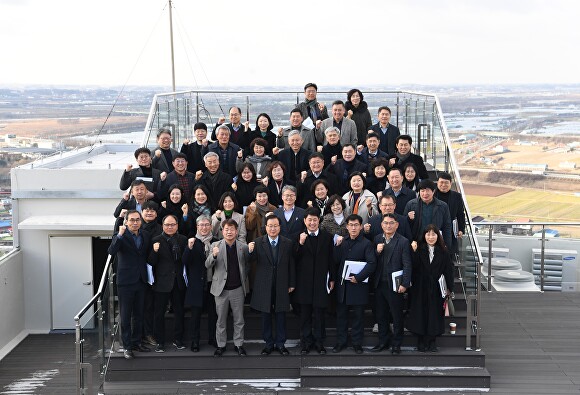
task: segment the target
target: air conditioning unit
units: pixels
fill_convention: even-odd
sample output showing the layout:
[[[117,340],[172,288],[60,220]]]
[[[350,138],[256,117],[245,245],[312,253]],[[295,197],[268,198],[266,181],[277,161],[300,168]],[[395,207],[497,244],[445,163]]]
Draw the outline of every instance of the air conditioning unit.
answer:
[[[492,247],[492,258],[509,258],[509,254],[510,250],[509,248],[496,247]],[[482,248],[481,251],[482,258],[487,258],[489,254],[488,255],[489,251],[487,248]]]
[[[546,249],[544,252],[544,290],[552,290],[566,292],[575,292],[580,291],[578,280],[579,263],[577,257],[578,254],[576,250],[566,250]],[[533,273],[535,278],[536,284],[540,285],[541,265],[541,249],[535,248],[532,251]]]

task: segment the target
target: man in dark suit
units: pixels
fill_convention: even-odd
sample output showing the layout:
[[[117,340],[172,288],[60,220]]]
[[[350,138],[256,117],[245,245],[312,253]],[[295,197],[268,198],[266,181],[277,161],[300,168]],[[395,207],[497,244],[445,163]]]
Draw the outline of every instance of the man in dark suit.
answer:
[[[295,187],[290,185],[287,185],[282,188],[282,195],[283,205],[274,211],[274,215],[280,219],[280,225],[281,227],[280,234],[285,237],[290,239],[294,242],[298,240],[299,234],[303,231],[304,227],[303,219],[304,217],[304,209],[295,206],[297,195],[297,191]]]
[[[172,139],[171,130],[167,127],[163,127],[158,130],[157,137],[158,146],[154,150],[154,156],[152,159],[152,166],[162,172],[168,173],[174,170],[172,165],[173,159],[179,152],[171,147]]]
[[[203,151],[204,153],[211,152],[215,152],[220,157],[220,167],[225,173],[229,174],[232,178],[237,175],[236,168],[236,161],[238,157],[238,152],[243,149],[230,141],[231,133],[230,129],[224,125],[219,125],[216,132],[217,141],[208,145],[207,149]]]
[[[397,204],[396,203],[396,199],[393,195],[384,194],[379,199],[378,207],[379,205],[380,214],[374,215],[369,219],[368,223],[363,226],[363,228],[365,235],[369,240],[374,241],[375,237],[383,233],[382,224],[384,214],[393,214],[397,218],[398,225],[396,232],[409,240],[412,240],[412,232],[407,218],[395,212]]]
[[[163,233],[152,238],[153,248],[149,256],[148,263],[153,266],[155,279],[153,289],[155,293],[154,302],[154,334],[157,344],[155,351],[159,353],[165,352],[165,315],[170,299],[174,314],[174,338],[173,345],[179,350],[184,349],[183,339],[184,329],[184,303],[186,288],[183,272],[182,256],[187,246],[187,238],[177,232],[178,228],[178,218],[171,214],[164,217],[162,221]]]
[[[121,332],[125,358],[131,360],[134,356],[133,351],[151,351],[141,344],[143,321],[143,314],[145,291],[145,286],[147,282],[147,259],[151,246],[151,237],[149,233],[141,231],[142,218],[139,212],[134,210],[129,210],[126,215],[124,224],[119,227],[118,232],[113,238],[108,250],[109,254],[117,256],[117,288],[120,311]]]
[[[238,230],[238,225],[236,221],[230,218],[225,220],[222,224],[223,239],[212,244],[211,251],[206,260],[205,265],[208,269],[214,268],[211,290],[211,294],[215,297],[217,315],[216,330],[217,347],[214,353],[215,357],[221,357],[226,350],[227,334],[226,328],[228,315],[231,306],[233,321],[233,333],[234,349],[239,356],[247,356],[246,350],[243,346],[244,340],[244,301],[249,289],[248,279],[249,267],[249,250],[246,244],[237,240]]]
[[[302,149],[303,140],[299,131],[293,130],[289,133],[288,142],[290,148],[281,150],[277,155],[277,159],[284,164],[287,170],[287,179],[294,185],[300,178],[302,171],[307,171],[309,167],[308,160],[311,152],[303,148]]]
[[[195,140],[191,141],[188,139],[184,140],[180,152],[186,155],[188,163],[187,170],[192,173],[195,174],[198,170],[205,171],[205,165],[203,161],[204,151],[208,145],[207,134],[207,127],[205,123],[199,122],[194,125],[193,129]]]
[[[230,122],[226,124],[231,133],[230,137],[230,141],[234,144],[238,146],[242,149],[247,150],[249,147],[251,140],[251,135],[241,122],[241,109],[236,106],[232,106],[229,110],[229,116]],[[225,122],[225,118],[220,117],[212,132],[211,138],[213,141],[217,140],[217,131],[220,125],[221,125]]]
[[[309,167],[309,171],[303,171],[301,175],[300,180],[297,184],[299,206],[303,208],[307,207],[307,201],[314,201],[315,198],[311,190],[312,185],[315,181],[320,179],[325,180],[328,184],[329,188],[327,196],[331,196],[338,190],[336,188],[338,181],[337,177],[324,169],[324,157],[320,152],[315,152],[310,154],[308,161]]]
[[[196,184],[203,184],[209,191],[211,196],[209,196],[213,206],[211,211],[215,211],[217,204],[224,192],[232,191],[232,177],[220,169],[220,162],[219,155],[214,152],[209,152],[204,155],[204,162],[207,169],[204,173],[199,169],[195,175]]]
[[[338,248],[333,249],[338,267],[338,280],[335,284],[337,299],[336,311],[337,315],[337,343],[332,350],[333,354],[341,352],[347,346],[348,320],[349,307],[353,310],[351,338],[354,351],[358,354],[363,354],[362,346],[364,334],[364,309],[368,301],[369,289],[368,278],[375,272],[376,260],[373,244],[362,235],[362,218],[355,214],[351,214],[346,219],[349,237],[344,239]],[[349,269],[345,276],[342,275],[347,261],[352,261],[364,263],[364,267],[355,275]]]
[[[440,172],[438,175],[437,188],[434,197],[446,203],[448,206],[452,223],[452,245],[449,252],[456,253],[458,252],[458,239],[461,239],[465,231],[465,214],[463,200],[461,194],[458,192],[451,190],[452,178],[450,174],[445,172]]]
[[[387,349],[391,344],[393,354],[400,354],[403,337],[403,295],[410,286],[412,267],[410,253],[410,241],[396,232],[399,223],[395,214],[383,214],[382,226],[383,234],[377,235],[374,241],[377,253],[377,268],[374,276],[375,298],[379,335],[379,344],[372,348],[371,351],[377,352]],[[402,271],[401,277],[396,276],[394,286],[392,273]],[[391,332],[390,326],[391,316],[393,324],[393,332]]]
[[[133,164],[127,164],[126,170],[122,174],[119,186],[121,190],[127,190],[135,179],[143,180],[148,191],[147,199],[153,199],[160,179],[161,171],[151,166],[151,153],[149,149],[145,147],[141,147],[136,150],[134,154],[138,164],[139,168],[133,168]]]
[[[327,354],[323,344],[325,325],[325,313],[330,301],[329,291],[334,288],[336,273],[336,264],[331,253],[333,246],[333,236],[319,228],[320,220],[320,213],[317,207],[306,208],[304,220],[306,231],[300,234],[298,243],[295,248],[297,275],[297,287],[293,298],[300,306],[301,339],[302,347],[301,354],[308,354],[313,347],[319,354]]]
[[[294,290],[296,286],[295,264],[293,256],[293,245],[291,240],[280,235],[280,218],[271,215],[266,218],[266,235],[258,237],[255,241],[249,244],[249,251],[256,261],[255,285],[259,283],[260,287],[254,287],[250,307],[262,313],[262,329],[263,339],[266,343],[261,355],[269,355],[274,349],[282,355],[290,355],[285,346],[286,336],[286,312],[290,311],[290,295]],[[274,339],[272,324],[273,314],[276,321],[276,335]]]
[[[195,185],[195,175],[187,171],[187,158],[183,153],[178,153],[174,158],[172,163],[174,170],[168,174],[165,178],[161,180],[158,189],[158,196],[161,201],[164,201],[169,199],[168,193],[171,186],[175,184],[179,185],[182,189],[184,193],[186,201],[190,202],[192,195],[193,189]]]
[[[389,154],[379,149],[380,140],[380,136],[375,132],[369,132],[366,137],[366,147],[362,145],[357,145],[357,159],[362,162],[366,164],[368,168],[367,173],[368,175],[372,175],[371,167],[371,163],[376,159],[382,158],[387,159]]]
[[[339,159],[327,167],[327,171],[337,177],[338,183],[336,193],[342,196],[349,190],[348,179],[353,172],[358,171],[365,174],[368,169],[366,165],[356,159],[356,147],[350,143],[342,147],[342,159]]]
[[[122,223],[125,217],[128,210],[137,210],[140,214],[142,210],[142,206],[147,200],[147,195],[148,191],[143,180],[137,179],[131,183],[130,188],[130,197],[126,192],[114,212],[115,218],[122,219]],[[115,232],[118,230],[118,224],[116,224]]]
[[[422,157],[411,152],[412,138],[407,135],[399,135],[396,140],[396,146],[397,152],[389,156],[389,166],[398,168],[404,171],[405,166],[409,163],[413,163],[417,169],[417,176],[422,180],[429,179],[429,175],[427,171]]]
[[[390,195],[395,197],[396,201],[396,205],[395,212],[398,214],[403,215],[406,204],[417,197],[417,194],[412,190],[402,185],[403,178],[403,174],[401,169],[395,167],[390,169],[387,176],[389,183],[389,188],[382,192],[382,195]]]
[[[400,134],[399,128],[396,126],[389,123],[391,116],[391,112],[390,108],[386,106],[383,106],[378,108],[378,118],[379,122],[371,127],[372,131],[377,133],[380,137],[380,142],[379,149],[389,155],[394,155],[396,151],[396,139]]]

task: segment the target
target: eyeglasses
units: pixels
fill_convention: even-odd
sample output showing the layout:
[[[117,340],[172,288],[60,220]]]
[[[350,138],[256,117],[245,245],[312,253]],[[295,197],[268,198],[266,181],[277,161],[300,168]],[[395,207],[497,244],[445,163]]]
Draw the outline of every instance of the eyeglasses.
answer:
[[[280,227],[280,225],[266,225],[267,228],[276,228]]]
[[[177,223],[166,223],[164,224],[163,225],[163,226],[172,227],[178,226],[177,225]]]
[[[141,220],[141,218],[131,218],[127,220],[127,222],[134,223],[140,222]]]
[[[389,203],[385,204],[380,204],[381,207],[393,207],[396,205],[393,203]]]
[[[392,226],[396,224],[396,222],[394,221],[390,221],[388,222],[384,221],[381,223],[388,226]]]
[[[197,226],[206,227],[211,226],[210,223],[201,223],[197,224]]]

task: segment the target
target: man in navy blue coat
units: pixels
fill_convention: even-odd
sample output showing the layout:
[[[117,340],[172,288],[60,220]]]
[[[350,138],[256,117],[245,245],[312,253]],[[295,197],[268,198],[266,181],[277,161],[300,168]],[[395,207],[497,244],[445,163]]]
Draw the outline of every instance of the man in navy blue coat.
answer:
[[[374,275],[376,309],[379,333],[379,344],[372,348],[371,352],[379,352],[392,346],[391,354],[400,354],[403,337],[403,295],[410,286],[412,267],[410,253],[410,241],[396,232],[399,224],[396,214],[388,213],[383,215],[381,225],[383,233],[376,236],[375,241],[377,256],[377,268]],[[393,285],[393,273],[402,271],[402,275],[395,278],[395,284]],[[393,332],[391,332],[390,325],[391,317],[393,324]]]
[[[124,357],[131,360],[134,356],[133,351],[150,351],[149,349],[141,345],[145,291],[147,280],[147,272],[146,267],[148,254],[151,248],[151,237],[149,233],[141,230],[142,219],[140,213],[135,210],[130,210],[126,213],[124,224],[120,226],[117,234],[113,238],[107,253],[117,256],[117,285],[120,310],[122,341],[124,349]]]
[[[336,311],[337,315],[337,343],[332,350],[333,354],[341,352],[347,346],[348,320],[348,312],[351,307],[353,311],[351,338],[354,351],[359,355],[363,352],[362,345],[364,333],[363,321],[364,309],[368,302],[369,296],[369,290],[368,277],[374,273],[376,265],[376,258],[373,244],[362,235],[362,218],[355,214],[351,214],[346,219],[349,237],[344,239],[338,248],[334,249],[335,259],[338,264],[338,280],[335,284],[337,299]],[[358,274],[342,276],[346,261],[354,261],[366,263]]]

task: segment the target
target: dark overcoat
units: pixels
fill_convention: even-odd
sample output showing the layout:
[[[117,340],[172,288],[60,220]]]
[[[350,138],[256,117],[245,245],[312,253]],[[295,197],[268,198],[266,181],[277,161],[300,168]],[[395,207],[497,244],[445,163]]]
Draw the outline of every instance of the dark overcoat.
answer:
[[[429,257],[428,246],[423,243],[416,252],[412,253],[412,286],[409,290],[410,296],[410,313],[405,327],[412,332],[419,335],[436,336],[443,334],[445,329],[443,303],[444,299],[441,294],[440,287],[438,281],[441,275],[444,275],[448,288],[452,291],[453,281],[453,266],[448,252],[436,247],[433,260],[430,264]]]
[[[186,269],[188,283],[185,298],[184,306],[187,307],[193,306],[198,307],[203,307],[204,303],[205,288],[207,285],[207,270],[205,266],[205,262],[206,258],[204,244],[202,241],[196,238],[192,250],[186,247],[182,257],[183,264]]]
[[[185,290],[186,286],[183,276],[183,272],[182,257],[183,253],[187,247],[187,238],[183,235],[177,233],[173,236],[175,239],[179,249],[177,261],[175,258],[172,247],[167,239],[167,235],[163,234],[156,236],[152,239],[152,244],[159,242],[160,244],[159,250],[156,253],[152,248],[149,256],[148,263],[152,266],[155,280],[153,284],[153,290],[156,292],[170,292],[173,288],[174,284],[174,280],[177,280],[177,284],[180,290]]]
[[[332,252],[333,246],[333,236],[323,230],[319,230],[316,243],[312,242],[312,237],[308,236],[304,244],[295,243],[295,249],[297,277],[297,284],[294,296],[294,302],[301,304],[310,304],[318,308],[324,308],[328,307],[330,295],[327,291],[327,277],[329,277],[329,281],[335,281],[336,277],[336,264]]]
[[[274,263],[268,236],[264,235],[255,239],[255,247],[250,257],[256,258],[256,271],[251,302],[251,307],[261,312],[270,312],[272,304],[272,294],[273,280],[275,276],[275,301],[274,312],[286,312],[290,310],[290,295],[287,288],[296,288],[296,275],[292,241],[282,236],[278,236],[278,262]]]
[[[349,305],[365,305],[368,303],[369,283],[362,282],[373,274],[376,268],[376,257],[373,243],[364,237],[362,231],[354,241],[350,236],[346,236],[338,247],[333,249],[335,259],[338,265],[335,287],[337,295],[337,302]],[[355,276],[358,283],[354,284],[349,281],[342,279],[342,273],[344,266],[346,260],[367,262],[365,266],[361,272]]]

